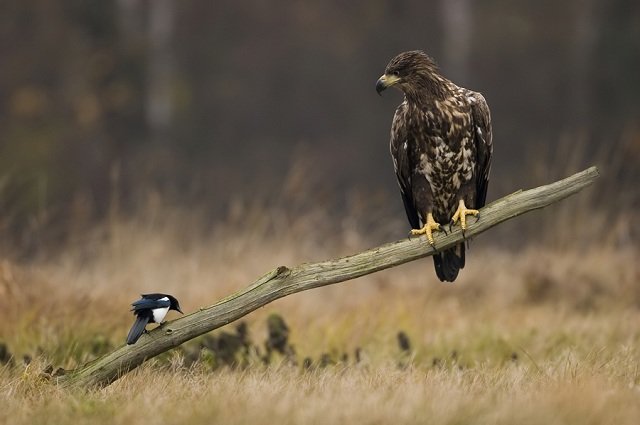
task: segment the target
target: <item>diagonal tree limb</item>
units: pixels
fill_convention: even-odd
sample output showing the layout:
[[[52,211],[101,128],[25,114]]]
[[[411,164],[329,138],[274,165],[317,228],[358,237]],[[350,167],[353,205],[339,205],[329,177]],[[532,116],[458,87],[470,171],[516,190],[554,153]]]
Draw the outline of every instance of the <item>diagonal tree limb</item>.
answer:
[[[438,250],[450,248],[465,239],[457,227],[446,235],[438,233],[436,239],[436,249],[430,246],[424,237],[393,242],[353,255],[333,260],[304,264],[291,268],[280,266],[261,277],[248,287],[210,306],[170,322],[142,336],[135,345],[121,347],[60,377],[58,382],[64,387],[91,387],[108,385],[149,359],[194,338],[234,321],[259,308],[277,299],[299,292],[352,279],[432,255]],[[596,167],[591,167],[583,171],[551,184],[524,191],[519,191],[498,200],[481,209],[481,217],[477,222],[471,223],[465,233],[467,238],[477,235],[504,221],[533,210],[542,208],[574,194],[595,181],[599,174]]]

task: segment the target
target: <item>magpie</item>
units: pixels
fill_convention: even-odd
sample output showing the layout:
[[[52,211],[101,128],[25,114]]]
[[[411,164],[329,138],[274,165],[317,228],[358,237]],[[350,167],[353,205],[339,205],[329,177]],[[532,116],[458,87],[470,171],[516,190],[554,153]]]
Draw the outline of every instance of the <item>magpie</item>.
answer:
[[[145,331],[147,323],[161,323],[169,310],[175,310],[183,314],[180,308],[178,300],[174,297],[170,295],[159,293],[153,293],[151,294],[142,294],[140,299],[132,303],[132,310],[137,317],[127,337],[127,345],[135,344],[139,338]]]

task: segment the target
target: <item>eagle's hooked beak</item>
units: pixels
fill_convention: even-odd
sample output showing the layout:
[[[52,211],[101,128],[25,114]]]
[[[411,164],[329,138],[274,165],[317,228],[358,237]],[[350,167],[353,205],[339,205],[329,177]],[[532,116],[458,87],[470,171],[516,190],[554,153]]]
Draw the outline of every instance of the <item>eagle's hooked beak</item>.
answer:
[[[390,87],[398,82],[401,79],[397,76],[395,75],[383,74],[377,81],[376,86],[376,90],[379,95],[381,95],[381,92],[385,90],[386,88]]]

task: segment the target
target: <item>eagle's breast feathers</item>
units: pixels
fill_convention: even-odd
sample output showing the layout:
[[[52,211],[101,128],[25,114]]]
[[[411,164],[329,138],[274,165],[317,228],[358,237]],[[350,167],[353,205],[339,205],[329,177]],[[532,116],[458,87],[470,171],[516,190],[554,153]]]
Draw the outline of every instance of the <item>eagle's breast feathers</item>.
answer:
[[[429,201],[421,198],[432,196],[434,217],[439,221],[448,221],[455,210],[461,188],[477,176],[477,139],[483,135],[483,130],[474,120],[473,110],[478,102],[484,102],[482,95],[456,86],[449,96],[442,100],[437,99],[418,104],[405,100],[397,109],[393,119],[391,135],[391,152],[396,173],[400,179],[408,179],[405,184],[400,185],[403,193],[413,187],[413,192],[405,194],[414,200],[415,207]],[[470,191],[465,200],[472,206],[476,203],[475,191]],[[399,165],[409,168],[413,172],[400,170]],[[420,183],[419,179],[425,179],[427,187]],[[424,217],[419,217],[422,223]]]

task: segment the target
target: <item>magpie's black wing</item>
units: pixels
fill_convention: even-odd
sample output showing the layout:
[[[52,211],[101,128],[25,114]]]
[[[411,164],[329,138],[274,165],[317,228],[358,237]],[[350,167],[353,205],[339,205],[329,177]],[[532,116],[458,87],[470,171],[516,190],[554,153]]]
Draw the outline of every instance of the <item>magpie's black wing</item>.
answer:
[[[144,294],[142,298],[132,303],[132,311],[136,312],[141,310],[161,308],[170,307],[170,300],[165,295],[163,298],[157,299],[146,298]]]
[[[144,315],[142,316],[138,316],[131,329],[127,337],[127,344],[130,345],[135,344],[144,331],[146,326],[150,319],[150,315]]]

